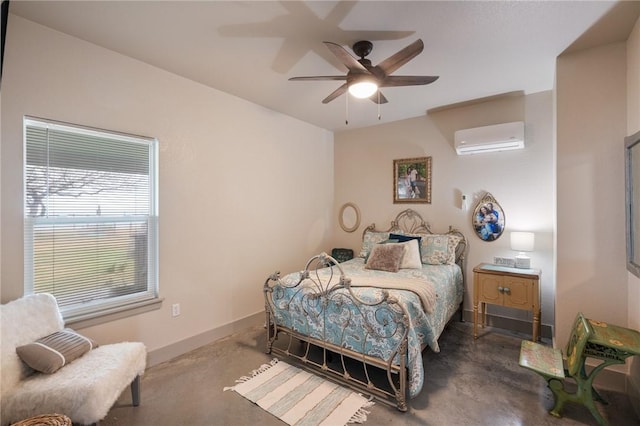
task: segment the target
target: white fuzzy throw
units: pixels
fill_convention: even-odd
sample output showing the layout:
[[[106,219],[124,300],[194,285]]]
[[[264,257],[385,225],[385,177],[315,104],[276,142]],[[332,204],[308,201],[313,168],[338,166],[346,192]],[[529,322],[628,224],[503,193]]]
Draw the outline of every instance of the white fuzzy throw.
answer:
[[[127,342],[102,345],[65,366],[53,374],[45,374],[34,372],[23,363],[16,354],[15,348],[62,329],[64,325],[54,298],[50,295],[40,294],[25,297],[1,306],[1,374],[2,378],[1,399],[1,424],[3,425],[40,414],[59,413],[69,416],[74,423],[89,424],[98,422],[105,417],[119,396],[137,376],[143,374],[146,364],[146,348],[142,342]]]

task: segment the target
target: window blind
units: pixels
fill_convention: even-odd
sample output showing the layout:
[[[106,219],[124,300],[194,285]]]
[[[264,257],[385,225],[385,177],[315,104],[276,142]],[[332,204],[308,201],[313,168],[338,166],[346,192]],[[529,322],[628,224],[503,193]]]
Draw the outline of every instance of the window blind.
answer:
[[[25,118],[25,294],[45,292],[55,295],[65,318],[96,313],[157,297],[157,143],[155,139],[123,134],[34,118]]]

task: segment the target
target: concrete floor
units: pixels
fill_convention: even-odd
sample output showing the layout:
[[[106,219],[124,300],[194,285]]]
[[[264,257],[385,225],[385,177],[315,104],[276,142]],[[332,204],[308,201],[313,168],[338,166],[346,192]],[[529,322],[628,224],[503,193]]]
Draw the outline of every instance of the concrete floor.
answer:
[[[436,354],[426,348],[423,355],[426,377],[425,386],[419,396],[411,400],[409,411],[404,414],[379,401],[374,405],[364,426],[395,425],[597,425],[586,408],[572,404],[565,406],[562,420],[549,415],[547,411],[553,404],[553,397],[541,377],[518,366],[518,357],[521,337],[496,329],[485,329],[483,334],[477,341],[472,338],[472,324],[452,321],[440,338],[441,353]],[[284,423],[232,391],[223,392],[224,387],[234,385],[235,380],[261,365],[270,361],[274,356],[264,353],[265,335],[263,328],[255,328],[210,344],[168,362],[149,368],[141,380],[141,406],[132,408],[130,392],[126,389],[101,425],[177,426],[242,425],[280,426]],[[640,425],[640,420],[635,415],[626,395],[597,388],[610,405],[598,404],[599,410],[612,426]]]

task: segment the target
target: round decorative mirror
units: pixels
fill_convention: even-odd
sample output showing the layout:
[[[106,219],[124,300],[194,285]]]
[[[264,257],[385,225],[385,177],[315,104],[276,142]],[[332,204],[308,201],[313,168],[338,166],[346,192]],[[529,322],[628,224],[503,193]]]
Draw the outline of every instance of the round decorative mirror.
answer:
[[[360,211],[358,207],[353,203],[348,202],[344,204],[341,208],[338,215],[339,223],[341,228],[346,232],[353,232],[359,227],[361,218]]]

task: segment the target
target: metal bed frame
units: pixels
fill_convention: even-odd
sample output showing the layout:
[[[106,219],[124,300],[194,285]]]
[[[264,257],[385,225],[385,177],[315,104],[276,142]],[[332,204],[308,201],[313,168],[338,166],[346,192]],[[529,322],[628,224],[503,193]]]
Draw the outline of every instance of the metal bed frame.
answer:
[[[363,301],[352,291],[350,278],[345,275],[338,261],[324,252],[312,257],[301,272],[298,282],[285,284],[280,279],[280,273],[276,272],[266,279],[264,286],[267,338],[267,353],[273,353],[296,359],[305,367],[357,390],[362,391],[386,403],[394,403],[399,411],[407,411],[407,368],[406,364],[409,326],[409,317],[406,310],[396,299],[383,289],[378,300]],[[428,224],[414,210],[408,209],[399,214],[386,232],[402,232],[410,234],[432,234]],[[307,329],[310,321],[320,324],[323,336],[313,336],[299,332],[278,323],[275,316],[276,306],[285,307],[302,325],[298,328]],[[365,347],[369,339],[385,339],[391,342],[393,350],[386,359],[366,353]],[[324,340],[330,309],[333,313],[331,321],[338,319],[343,332],[340,345]],[[300,293],[302,286],[298,287],[304,280],[314,289],[297,302],[293,297],[285,299],[283,287],[294,288]],[[458,231],[450,227],[448,233],[462,237],[456,251],[456,263],[464,270],[463,264],[466,247],[466,238]],[[361,348],[348,347],[344,337],[350,333],[363,336]],[[317,271],[328,266],[332,267],[329,276],[321,279]],[[288,336],[288,340],[275,343],[281,333]],[[372,223],[363,233],[370,231],[379,232]],[[362,366],[357,375],[354,371],[353,363]],[[354,328],[354,324],[363,324],[364,330]],[[366,311],[373,311],[375,315],[366,315]],[[462,302],[459,309],[462,321]],[[380,379],[380,369],[384,373]]]

